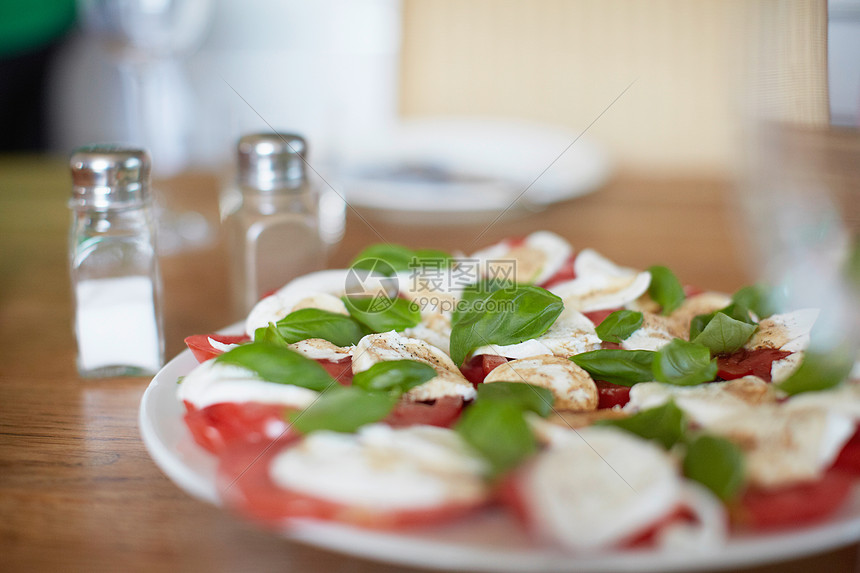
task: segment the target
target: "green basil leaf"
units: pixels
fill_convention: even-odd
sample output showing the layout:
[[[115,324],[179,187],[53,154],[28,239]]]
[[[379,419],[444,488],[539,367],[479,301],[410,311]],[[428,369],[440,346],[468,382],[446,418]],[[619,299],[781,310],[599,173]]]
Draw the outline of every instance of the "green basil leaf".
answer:
[[[495,278],[485,278],[478,282],[467,286],[462,290],[460,299],[454,309],[452,317],[452,324],[458,322],[462,319],[463,315],[469,312],[482,311],[486,304],[486,299],[493,293],[499,290],[514,290],[517,284],[507,279]]]
[[[436,377],[438,373],[428,364],[412,360],[394,360],[376,363],[368,369],[353,375],[353,386],[370,391],[394,391],[401,394]]]
[[[336,383],[320,364],[290,349],[263,342],[253,342],[238,346],[216,357],[216,362],[240,366],[252,371],[264,380],[276,383],[296,385],[314,390],[321,391]]]
[[[843,347],[830,352],[811,350],[806,350],[799,368],[785,380],[778,384],[778,388],[790,395],[804,392],[825,390],[836,386],[848,377],[854,365],[855,358],[854,353]]]
[[[678,385],[694,385],[714,380],[718,369],[716,359],[712,360],[709,347],[675,338],[656,353],[652,367],[655,379],[661,382]]]
[[[602,341],[609,342],[620,343],[641,327],[644,317],[642,312],[627,310],[620,310],[612,313],[603,320],[596,328],[596,332],[598,336]]]
[[[666,404],[638,412],[630,417],[614,420],[605,420],[597,422],[598,425],[604,425],[615,426],[645,439],[656,441],[661,444],[664,448],[669,449],[677,443],[683,441],[686,424],[684,413],[671,399]]]
[[[466,409],[455,427],[458,434],[488,462],[495,476],[519,465],[525,458],[537,451],[537,441],[518,404],[503,400],[483,400],[478,399]]]
[[[262,342],[286,348],[289,343],[279,332],[275,323],[269,322],[268,326],[257,328],[254,333],[254,342]]]
[[[314,308],[305,308],[293,312],[277,322],[277,331],[288,344],[312,338],[324,339],[338,346],[348,346],[356,344],[366,333],[359,322],[348,316]]]
[[[601,349],[578,354],[568,358],[585,370],[595,379],[631,387],[635,383],[654,381],[652,366],[656,353],[648,350]]]
[[[734,498],[739,492],[744,483],[744,460],[742,452],[738,446],[723,438],[710,435],[702,435],[692,441],[688,446],[683,462],[683,469],[685,477],[699,482],[708,488],[723,501],[728,501]]]
[[[651,275],[651,280],[648,291],[651,298],[661,306],[663,315],[668,315],[680,306],[685,299],[683,287],[673,272],[664,266],[655,265],[648,269]]]
[[[420,310],[416,304],[401,298],[390,298],[383,295],[371,297],[342,297],[346,307],[352,317],[372,331],[378,333],[394,330],[399,331],[415,326],[421,321]]]
[[[477,388],[477,400],[492,400],[509,402],[524,410],[532,411],[543,417],[547,417],[552,410],[554,397],[551,391],[545,388],[522,382],[497,381],[491,383],[479,384]]]
[[[468,354],[477,348],[489,344],[507,345],[519,343],[539,336],[548,330],[563,310],[563,302],[559,297],[542,288],[531,285],[518,285],[514,288],[495,291],[485,298],[480,306],[476,305],[460,314],[452,324],[450,340],[451,357],[458,366],[462,365]]]
[[[763,284],[757,284],[744,287],[738,290],[732,297],[732,302],[742,306],[752,311],[761,319],[771,316],[779,311],[773,289]]]
[[[386,274],[390,276],[397,272],[406,271],[421,265],[422,261],[437,260],[442,261],[441,266],[446,267],[450,265],[452,258],[450,254],[440,250],[426,249],[412,250],[401,245],[381,243],[369,246],[357,255],[349,266],[354,269],[367,270],[372,270]],[[391,268],[384,272],[382,266],[376,263],[377,259],[384,261]]]
[[[730,354],[743,346],[757,329],[756,325],[737,320],[721,312],[717,312],[714,317],[710,320],[700,334],[691,341],[708,347],[713,355],[722,354]]]
[[[739,303],[733,303],[723,308],[708,314],[700,315],[695,316],[691,322],[689,339],[693,340],[701,334],[717,314],[721,313],[737,321],[752,325],[757,324],[750,315],[749,309],[745,306]]]
[[[314,402],[304,410],[290,414],[289,419],[295,429],[303,433],[321,430],[349,433],[354,432],[361,426],[383,420],[392,410],[398,399],[398,395],[382,392],[368,392],[359,388],[337,386],[325,392]]]

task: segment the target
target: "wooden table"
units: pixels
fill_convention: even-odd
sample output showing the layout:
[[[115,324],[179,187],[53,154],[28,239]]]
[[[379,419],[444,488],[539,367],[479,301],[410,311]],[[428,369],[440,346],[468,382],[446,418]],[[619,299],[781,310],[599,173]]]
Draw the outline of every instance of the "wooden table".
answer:
[[[75,371],[66,252],[69,181],[64,159],[0,157],[0,255],[0,551],[0,571],[65,570],[140,570],[386,572],[404,569],[342,556],[275,538],[189,497],[164,477],[146,453],[137,429],[138,404],[149,379],[82,380]],[[743,243],[738,241],[737,211],[727,182],[696,179],[653,180],[623,174],[598,193],[552,207],[546,211],[498,221],[475,242],[485,225],[400,225],[350,213],[345,239],[329,261],[332,266],[343,266],[362,246],[378,240],[469,251],[503,237],[542,228],[562,234],[577,247],[593,246],[620,263],[640,267],[660,262],[673,268],[685,282],[731,291],[749,281]],[[182,337],[221,328],[235,320],[227,306],[226,264],[220,240],[203,249],[163,258],[168,357],[183,350]],[[217,180],[207,174],[190,174],[165,184],[173,207],[193,206],[217,225]],[[820,555],[750,571],[854,571],[857,563],[856,545]]]

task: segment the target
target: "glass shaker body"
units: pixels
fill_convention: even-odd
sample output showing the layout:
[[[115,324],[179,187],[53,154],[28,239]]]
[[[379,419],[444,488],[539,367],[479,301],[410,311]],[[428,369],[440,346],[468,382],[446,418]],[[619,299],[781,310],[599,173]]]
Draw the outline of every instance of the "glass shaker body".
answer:
[[[234,303],[237,312],[245,316],[260,299],[283,286],[295,277],[324,268],[328,245],[322,240],[319,224],[319,195],[306,181],[297,187],[264,192],[246,185],[239,185],[240,199],[224,220],[231,247]]]
[[[231,251],[232,286],[235,310],[238,316],[245,316],[260,299],[278,289],[298,276],[324,268],[328,246],[320,222],[320,196],[317,189],[308,181],[305,170],[307,145],[302,136],[285,133],[260,133],[243,136],[237,144],[238,166],[236,187],[227,194],[228,200],[221,204],[227,208],[224,220]]]
[[[69,245],[70,272],[74,313],[74,327],[78,346],[77,365],[79,373],[85,377],[140,376],[157,373],[164,361],[164,343],[161,306],[161,282],[155,244],[154,222],[146,183],[132,194],[119,192],[120,200],[113,201],[108,187],[102,187],[101,197],[94,199],[85,189],[71,200],[72,220]]]

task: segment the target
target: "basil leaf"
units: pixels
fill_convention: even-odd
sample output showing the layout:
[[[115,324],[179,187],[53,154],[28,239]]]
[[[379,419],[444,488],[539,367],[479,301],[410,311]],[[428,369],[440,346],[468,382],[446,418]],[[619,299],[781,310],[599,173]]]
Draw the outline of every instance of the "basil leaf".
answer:
[[[537,442],[518,404],[502,400],[483,400],[478,399],[466,409],[454,428],[460,436],[488,462],[494,475],[498,475],[518,465],[528,456],[537,451]]]
[[[568,358],[585,370],[595,379],[626,386],[631,386],[637,383],[653,381],[654,377],[652,366],[656,353],[648,350],[601,349],[578,354]]]
[[[657,351],[652,367],[654,376],[657,381],[678,385],[694,385],[714,380],[718,369],[716,359],[712,360],[710,350],[705,346],[677,338]]]
[[[551,391],[545,388],[522,382],[513,382],[499,381],[485,384],[479,384],[477,388],[477,400],[487,400],[506,401],[514,404],[524,410],[532,411],[543,417],[547,417],[552,410],[554,397]]]
[[[443,251],[428,249],[412,250],[401,245],[393,244],[375,244],[361,251],[353,260],[349,267],[362,270],[373,270],[390,276],[397,272],[405,271],[419,267],[422,261],[433,260],[442,261],[441,266],[445,267],[449,266],[452,259],[451,255]],[[391,268],[383,270],[383,266],[377,264],[376,259],[384,261]]]
[[[452,324],[458,322],[464,314],[470,311],[482,311],[486,305],[486,299],[493,293],[499,290],[514,290],[517,284],[507,279],[493,278],[485,278],[478,282],[468,285],[462,290],[460,299],[455,307],[452,317]]]
[[[356,344],[366,333],[359,322],[348,316],[314,308],[305,308],[293,312],[277,322],[277,331],[288,344],[312,338],[324,339],[338,346],[350,346]]]
[[[481,309],[476,306],[463,311],[453,323],[450,339],[451,356],[457,366],[462,365],[468,354],[477,348],[489,344],[507,345],[519,343],[536,337],[546,332],[563,310],[563,302],[559,297],[542,288],[531,285],[518,285],[514,288],[492,292],[483,302]]]
[[[722,354],[730,354],[743,346],[757,329],[756,325],[737,320],[722,312],[717,312],[701,332],[691,341],[708,347],[713,355]]]
[[[773,289],[763,284],[757,284],[744,287],[738,290],[732,297],[732,302],[740,305],[752,311],[761,319],[766,318],[774,314],[779,311],[774,294]]]
[[[723,308],[708,314],[698,315],[691,320],[689,340],[693,340],[701,334],[717,314],[721,313],[737,321],[752,325],[757,324],[750,315],[749,309],[745,306],[739,303],[733,303]]]
[[[673,272],[664,266],[655,265],[648,269],[651,275],[651,280],[648,292],[651,298],[661,306],[663,315],[667,315],[679,307],[686,297],[683,288],[681,284]]]
[[[359,388],[338,386],[327,391],[308,407],[301,411],[290,414],[289,419],[295,429],[303,433],[321,430],[349,433],[356,431],[361,426],[382,420],[391,412],[398,399],[398,395],[381,392],[367,392]]]
[[[264,342],[253,342],[238,346],[215,358],[216,362],[241,366],[254,372],[263,379],[270,382],[300,386],[314,390],[321,391],[336,383],[333,379],[319,363],[285,347],[281,347]]]
[[[744,482],[744,460],[742,452],[738,446],[723,438],[710,435],[702,435],[692,441],[688,446],[683,462],[683,469],[685,477],[699,482],[705,486],[724,501],[729,501],[738,494]]]
[[[596,423],[600,425],[615,426],[645,439],[656,441],[661,444],[664,448],[668,449],[683,440],[686,423],[683,411],[675,404],[673,400],[669,400],[666,404],[638,412],[630,417],[614,420],[604,420]]]
[[[281,347],[286,347],[289,343],[278,331],[276,324],[270,321],[268,325],[269,326],[257,328],[254,333],[254,342],[261,342],[270,344]]]
[[[641,327],[644,317],[642,312],[627,310],[620,310],[612,313],[603,320],[596,328],[596,332],[598,336],[602,341],[609,342],[620,343]]]
[[[348,311],[353,318],[374,332],[400,331],[417,325],[421,319],[419,307],[412,302],[399,298],[392,298],[383,295],[371,297],[342,297]]]
[[[785,380],[778,384],[778,388],[790,395],[811,391],[825,390],[836,386],[848,377],[854,365],[855,355],[846,348],[840,348],[832,352],[826,352],[811,350],[805,351],[800,367]]]
[[[405,392],[436,377],[437,373],[430,365],[412,360],[395,360],[376,363],[368,369],[353,375],[353,386],[370,391],[395,391],[400,394]]]

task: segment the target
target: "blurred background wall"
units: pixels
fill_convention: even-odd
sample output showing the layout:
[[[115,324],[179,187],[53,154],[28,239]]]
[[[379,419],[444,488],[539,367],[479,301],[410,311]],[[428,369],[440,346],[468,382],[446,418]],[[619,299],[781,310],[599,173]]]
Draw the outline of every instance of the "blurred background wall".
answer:
[[[167,98],[166,130],[189,121],[180,165],[213,166],[225,161],[238,134],[271,126],[308,133],[318,149],[349,135],[405,117],[444,116],[490,116],[532,120],[583,130],[632,82],[636,82],[589,131],[589,136],[606,147],[617,165],[642,172],[723,173],[738,161],[736,140],[743,123],[743,91],[751,85],[748,73],[756,57],[776,57],[779,61],[766,78],[752,78],[776,93],[770,105],[772,113],[806,124],[826,124],[831,116],[828,82],[838,88],[839,122],[855,123],[860,79],[856,55],[859,0],[836,0],[830,4],[842,16],[836,36],[843,47],[831,52],[828,78],[828,4],[823,0],[411,0],[314,1],[278,0],[212,0],[208,29],[191,52],[175,56],[184,81],[182,97]],[[123,126],[124,94],[115,56],[95,41],[86,26],[67,42],[55,67],[50,96],[54,107],[50,146],[63,153],[84,142],[123,139],[130,128]]]

